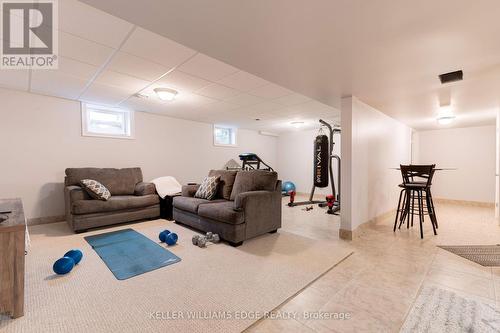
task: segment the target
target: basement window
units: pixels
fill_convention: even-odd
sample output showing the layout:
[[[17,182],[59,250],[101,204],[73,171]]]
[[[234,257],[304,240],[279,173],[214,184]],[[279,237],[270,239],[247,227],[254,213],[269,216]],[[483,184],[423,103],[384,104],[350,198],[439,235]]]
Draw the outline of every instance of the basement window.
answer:
[[[236,141],[237,133],[237,129],[233,127],[214,125],[213,133],[214,135],[214,145],[217,146],[229,146],[236,147],[237,145]]]
[[[134,115],[133,111],[123,109],[100,106],[82,103],[82,136],[88,136],[101,137],[116,138],[133,139],[133,129]]]

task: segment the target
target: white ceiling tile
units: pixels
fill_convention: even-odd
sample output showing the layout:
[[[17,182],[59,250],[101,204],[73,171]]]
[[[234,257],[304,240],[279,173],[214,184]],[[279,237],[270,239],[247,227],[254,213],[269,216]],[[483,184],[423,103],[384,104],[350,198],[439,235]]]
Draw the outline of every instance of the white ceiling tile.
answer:
[[[116,87],[95,83],[93,83],[84,93],[80,98],[82,100],[98,104],[115,105],[126,98],[130,97],[129,91],[124,91]]]
[[[210,103],[200,107],[200,109],[204,112],[211,112],[220,113],[229,111],[234,110],[239,107],[232,104],[231,104],[224,102],[216,102],[214,103]]]
[[[80,94],[84,89],[88,81],[79,77],[72,76],[58,70],[35,70],[32,72],[31,87],[30,91],[32,92],[71,99],[77,99]]]
[[[282,97],[288,95],[292,93],[292,91],[282,87],[275,84],[269,84],[264,86],[260,87],[248,92],[249,94],[264,98],[270,99],[274,99]]]
[[[207,105],[208,104],[218,102],[216,99],[213,99],[208,97],[195,94],[179,94],[179,96],[175,99],[174,103],[178,104],[179,105],[184,105],[195,108]]]
[[[161,78],[157,83],[167,88],[171,88],[177,90],[187,92],[192,92],[206,86],[212,83],[208,81],[176,70]]]
[[[168,68],[163,66],[146,60],[124,52],[119,51],[113,58],[107,67],[107,68],[112,70],[118,72],[126,74],[149,81],[153,81],[157,79],[168,71]]]
[[[269,82],[256,76],[246,72],[242,71],[237,72],[223,78],[217,82],[226,86],[233,88],[244,92],[255,89],[262,86],[269,84]]]
[[[259,97],[247,94],[244,93],[231,98],[225,100],[226,102],[240,106],[244,107],[245,106],[249,106],[254,105],[260,103],[264,101],[264,99]]]
[[[130,76],[116,72],[108,70],[103,72],[96,78],[95,82],[102,84],[114,86],[119,88],[130,93],[130,94],[134,94],[143,89],[150,84],[150,82]]]
[[[311,100],[311,99],[303,95],[295,93],[293,93],[273,100],[273,102],[274,102],[287,106],[291,106],[307,102]]]
[[[33,70],[33,72],[58,72],[85,80],[90,80],[96,73],[99,67],[85,63],[64,57],[60,56],[59,59],[58,70],[45,70],[41,69]]]
[[[133,96],[127,100],[122,103],[120,103],[120,107],[131,109],[136,111],[153,112],[157,113],[162,110],[163,110],[164,106],[157,100],[149,98],[140,98]]]
[[[2,87],[23,90],[29,90],[29,70],[0,70],[0,86]]]
[[[187,62],[177,68],[186,73],[194,75],[214,82],[219,80],[229,75],[238,71],[238,69],[225,63],[212,58],[200,53],[199,53]]]
[[[195,92],[197,93],[197,94],[213,98],[220,99],[225,99],[236,96],[237,95],[241,93],[237,90],[218,84],[214,83],[201,89]]]
[[[263,112],[270,112],[279,109],[283,108],[283,106],[279,104],[271,102],[264,102],[245,108],[241,109],[243,113],[244,112],[249,111],[262,113]]]
[[[59,2],[59,30],[67,32],[85,38],[89,40],[115,48],[118,48],[131,30],[134,25],[117,17],[106,13],[76,0],[64,0]]]
[[[114,51],[114,49],[88,40],[62,31],[59,31],[59,55],[97,66],[103,65],[109,58]]]
[[[197,52],[180,44],[162,36],[141,28],[136,28],[129,38],[124,44],[121,50],[129,53],[160,64],[169,68],[172,68],[179,65],[193,56]]]
[[[283,107],[283,108],[272,110],[272,113],[277,115],[280,116],[291,116],[298,115],[302,113],[298,110],[287,107]]]
[[[338,110],[332,107],[317,101],[313,100],[311,100],[311,101],[292,106],[291,105],[290,109],[306,114],[321,112],[329,112],[336,113],[339,111]]]

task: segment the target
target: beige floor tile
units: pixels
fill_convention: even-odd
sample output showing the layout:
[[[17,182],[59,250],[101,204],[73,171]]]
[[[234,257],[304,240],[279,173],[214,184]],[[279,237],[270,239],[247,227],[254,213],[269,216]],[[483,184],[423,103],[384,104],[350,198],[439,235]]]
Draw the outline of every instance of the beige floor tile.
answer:
[[[456,271],[479,276],[479,277],[490,278],[492,273],[491,267],[482,266],[474,262],[442,249],[439,249],[437,254],[434,259],[432,263],[433,268],[443,269]]]
[[[263,332],[268,333],[288,332],[305,333],[314,333],[315,331],[307,326],[293,319],[282,320],[278,319],[269,319],[260,321],[253,326],[246,330],[245,332],[259,333]]]
[[[316,288],[309,287],[279,308],[280,311],[289,312],[296,312],[301,318],[304,311],[317,311],[327,303],[330,301],[329,295],[325,292]]]
[[[484,278],[476,275],[440,268],[431,268],[428,274],[427,279],[428,281],[462,291],[469,294],[491,299],[495,299],[493,280],[492,278]]]
[[[439,224],[438,235],[434,236],[428,218],[424,224],[424,239],[420,239],[418,223],[408,230],[405,226],[393,233],[394,216],[363,228],[360,237],[348,243],[355,248],[355,253],[345,260],[283,306],[281,310],[333,312],[350,313],[351,319],[346,320],[330,319],[306,319],[302,317],[297,320],[316,332],[398,332],[422,285],[433,285],[470,297],[475,297],[490,304],[496,303],[500,308],[500,268],[486,268],[438,248],[437,245],[496,244],[500,243],[500,228],[494,218],[494,212],[491,208],[463,206],[451,204],[439,204],[436,206]],[[311,211],[306,212],[297,207],[290,209],[283,207],[283,225],[285,230],[300,233],[312,239],[327,239],[338,241],[338,230],[341,222],[338,216],[325,215],[324,210],[316,207]],[[288,330],[284,323],[275,323],[270,326],[270,331],[293,331],[297,326],[293,322]]]

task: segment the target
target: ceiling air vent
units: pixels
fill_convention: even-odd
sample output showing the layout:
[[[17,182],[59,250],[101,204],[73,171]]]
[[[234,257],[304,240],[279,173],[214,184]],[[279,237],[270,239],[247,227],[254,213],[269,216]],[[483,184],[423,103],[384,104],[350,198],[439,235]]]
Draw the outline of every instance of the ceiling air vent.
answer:
[[[452,82],[459,81],[463,80],[463,71],[461,70],[457,71],[456,71],[443,74],[439,75],[439,78],[442,84],[444,84]]]

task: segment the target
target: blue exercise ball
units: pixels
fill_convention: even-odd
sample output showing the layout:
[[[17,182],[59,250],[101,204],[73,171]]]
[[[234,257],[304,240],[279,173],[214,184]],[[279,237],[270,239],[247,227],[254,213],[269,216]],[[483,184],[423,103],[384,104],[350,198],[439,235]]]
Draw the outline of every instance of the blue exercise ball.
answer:
[[[73,249],[64,254],[64,257],[69,257],[73,259],[76,266],[79,262],[80,262],[83,256],[83,254],[81,250],[77,249]]]
[[[282,185],[282,192],[286,194],[288,194],[296,190],[296,187],[294,183],[290,181],[285,181]]]
[[[64,257],[59,259],[55,262],[53,266],[53,270],[56,274],[63,275],[68,273],[72,270],[75,265],[75,261],[70,257]]]
[[[165,230],[161,232],[160,232],[159,236],[159,240],[162,242],[165,242],[166,236],[171,233],[169,230]]]
[[[166,236],[165,241],[169,246],[175,245],[178,239],[178,235],[175,233],[170,233]]]

